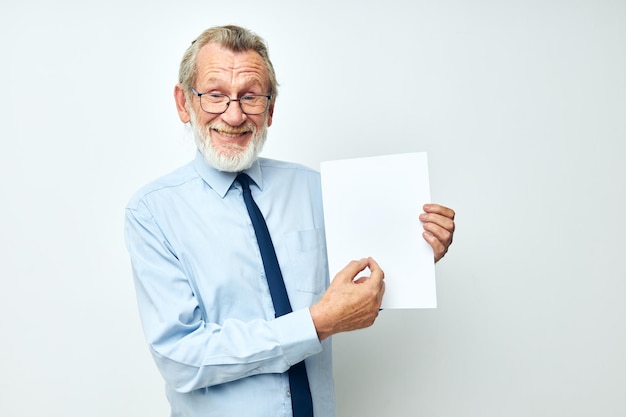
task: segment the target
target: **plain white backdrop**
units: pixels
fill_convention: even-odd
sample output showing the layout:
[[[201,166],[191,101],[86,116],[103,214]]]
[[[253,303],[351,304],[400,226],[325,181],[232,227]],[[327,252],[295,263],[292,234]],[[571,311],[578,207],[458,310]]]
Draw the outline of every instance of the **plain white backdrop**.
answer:
[[[207,26],[232,23],[247,26],[267,39],[281,87],[264,156],[300,162],[316,168],[324,160],[408,152],[428,151],[433,200],[457,210],[457,236],[449,254],[438,266],[438,309],[383,312],[373,328],[335,336],[335,372],[339,416],[495,417],[499,416],[626,416],[626,268],[624,263],[626,220],[626,3],[621,0],[344,1],[288,2],[222,1],[25,1],[0,4],[0,78],[2,85],[0,136],[2,287],[0,294],[0,416],[168,416],[161,380],[141,335],[128,257],[123,242],[123,209],[131,194],[140,186],[190,160],[195,150],[176,114],[172,96],[179,60],[188,44]]]

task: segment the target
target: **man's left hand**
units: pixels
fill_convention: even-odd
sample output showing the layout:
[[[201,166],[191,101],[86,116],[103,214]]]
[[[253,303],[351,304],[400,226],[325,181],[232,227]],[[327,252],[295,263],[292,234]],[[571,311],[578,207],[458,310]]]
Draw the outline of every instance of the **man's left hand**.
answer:
[[[422,237],[430,244],[433,249],[435,262],[439,261],[446,253],[453,240],[453,236],[455,228],[455,221],[454,223],[455,214],[454,210],[437,204],[425,204],[423,207],[424,212],[418,217],[423,223],[424,232]]]

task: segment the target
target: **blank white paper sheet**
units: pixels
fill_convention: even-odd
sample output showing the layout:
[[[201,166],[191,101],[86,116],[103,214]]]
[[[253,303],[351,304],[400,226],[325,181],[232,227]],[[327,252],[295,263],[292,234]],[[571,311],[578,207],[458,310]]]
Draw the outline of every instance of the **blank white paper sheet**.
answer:
[[[331,278],[352,260],[370,256],[377,261],[385,273],[385,291],[382,308],[391,309],[436,308],[435,268],[432,249],[422,236],[423,228],[418,217],[424,204],[430,202],[430,192],[427,156],[425,152],[392,155],[322,162],[320,167],[328,254]]]

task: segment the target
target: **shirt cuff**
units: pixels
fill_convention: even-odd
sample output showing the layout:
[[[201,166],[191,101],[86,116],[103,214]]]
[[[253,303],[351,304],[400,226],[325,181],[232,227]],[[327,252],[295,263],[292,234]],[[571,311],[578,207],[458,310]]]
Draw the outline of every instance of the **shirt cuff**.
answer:
[[[319,340],[317,333],[308,307],[282,316],[272,322],[278,336],[280,345],[282,348],[289,366],[293,365],[300,362],[306,358],[322,351],[322,345]]]

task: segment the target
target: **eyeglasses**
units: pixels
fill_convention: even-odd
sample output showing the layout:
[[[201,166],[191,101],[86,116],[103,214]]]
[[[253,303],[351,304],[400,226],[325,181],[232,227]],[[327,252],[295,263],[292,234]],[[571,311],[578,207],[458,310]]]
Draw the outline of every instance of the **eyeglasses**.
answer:
[[[203,111],[212,114],[221,114],[226,112],[231,102],[239,102],[240,108],[243,113],[247,115],[256,115],[265,113],[272,95],[244,95],[237,99],[233,99],[226,95],[217,93],[200,93],[190,86],[191,91],[200,98],[200,105]]]

